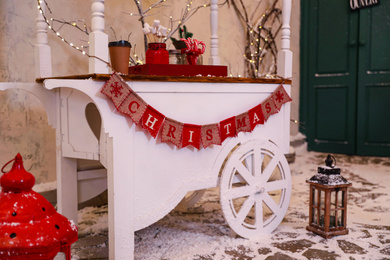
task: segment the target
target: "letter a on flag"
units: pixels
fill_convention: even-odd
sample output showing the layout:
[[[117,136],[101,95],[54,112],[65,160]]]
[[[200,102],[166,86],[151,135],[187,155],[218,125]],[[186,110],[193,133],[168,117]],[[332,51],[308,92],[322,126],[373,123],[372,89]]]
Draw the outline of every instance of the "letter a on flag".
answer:
[[[155,139],[157,135],[164,122],[165,116],[159,112],[149,105],[148,105],[145,112],[142,117],[141,122],[142,120],[142,128],[146,129]]]
[[[260,124],[264,124],[264,118],[262,110],[262,108],[261,104],[260,104],[255,107],[249,110],[248,113],[250,122],[251,130],[252,132],[256,125]]]

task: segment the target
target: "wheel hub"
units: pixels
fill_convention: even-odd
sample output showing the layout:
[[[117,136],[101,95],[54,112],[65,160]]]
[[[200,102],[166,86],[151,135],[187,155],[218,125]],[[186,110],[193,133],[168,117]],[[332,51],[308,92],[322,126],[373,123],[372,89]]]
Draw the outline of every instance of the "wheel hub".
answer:
[[[264,193],[265,192],[265,188],[261,186],[256,186],[255,191],[255,195],[260,195]]]

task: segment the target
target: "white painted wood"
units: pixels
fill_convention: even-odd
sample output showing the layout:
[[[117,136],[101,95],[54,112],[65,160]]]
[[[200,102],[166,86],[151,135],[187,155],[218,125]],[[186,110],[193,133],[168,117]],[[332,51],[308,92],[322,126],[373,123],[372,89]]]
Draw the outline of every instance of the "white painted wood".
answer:
[[[178,204],[188,191],[199,190],[216,186],[221,166],[232,150],[239,143],[243,144],[249,140],[267,137],[275,143],[281,153],[289,153],[290,104],[285,104],[279,113],[270,117],[267,123],[256,127],[252,133],[240,133],[237,138],[226,140],[222,145],[200,150],[192,148],[178,149],[170,143],[161,143],[159,137],[154,139],[138,126],[134,125],[129,118],[119,113],[108,99],[99,92],[104,82],[89,80],[61,80],[49,79],[44,82],[45,89],[59,92],[54,89],[66,87],[83,92],[95,103],[101,115],[103,124],[100,143],[99,160],[107,169],[107,178],[109,202],[109,251],[110,259],[134,259],[134,231],[150,225],[164,216]],[[214,123],[246,111],[260,103],[276,89],[277,84],[248,84],[161,82],[128,82],[131,87],[148,103],[166,116],[185,123],[202,124]],[[60,98],[59,93],[56,101],[48,107],[48,111],[57,108],[56,118],[58,127],[57,140],[58,149],[57,162],[59,209],[69,218],[77,221],[77,191],[76,187],[77,179],[75,159],[64,157],[62,146],[63,130],[60,126],[61,112]],[[108,61],[108,38],[104,31],[104,0],[92,0],[92,31],[90,35],[90,55]],[[290,27],[291,1],[284,0],[281,50],[278,56],[278,75],[291,78],[292,56],[290,49]],[[219,64],[217,31],[218,25],[218,17],[217,0],[211,0],[211,53],[210,64]],[[89,73],[108,73],[109,69],[105,63],[92,57],[89,60]],[[79,118],[78,107],[73,110],[66,108],[69,117]],[[291,86],[284,85],[287,92],[291,95]],[[74,157],[90,158],[74,152]],[[94,142],[92,149],[96,155],[96,146]],[[247,146],[242,145],[242,149],[246,150]],[[284,201],[283,207],[289,204]]]
[[[279,225],[283,219],[287,211],[289,205],[291,194],[291,176],[287,160],[279,148],[273,143],[269,141],[258,139],[254,139],[240,144],[231,154],[222,172],[220,187],[220,197],[221,207],[225,218],[230,227],[239,235],[245,238],[250,238],[259,237],[263,234],[268,234],[274,231]],[[240,180],[239,184],[234,181]],[[239,178],[235,177],[239,174]]]
[[[206,191],[207,190],[198,190],[196,191],[191,191],[186,194],[186,195],[175,208],[175,210],[182,211],[187,211],[188,209],[193,207],[202,197]]]
[[[104,18],[104,12],[105,8],[104,4],[104,0],[92,0],[91,11],[92,9],[91,27],[92,31],[89,35],[89,55],[91,56],[89,59],[89,73],[109,73],[109,68],[104,61],[108,62],[108,35],[104,31],[104,27],[105,23]],[[94,57],[100,58],[100,60]]]
[[[220,65],[220,58],[218,55],[218,0],[211,0],[210,3],[210,20],[211,42],[210,51],[211,55],[209,59],[209,64],[212,65]]]
[[[36,31],[36,42],[34,46],[35,58],[35,72],[36,78],[52,77],[51,53],[51,49],[48,44],[47,27],[46,21],[44,20],[43,16],[37,8]],[[46,9],[45,5],[41,6],[43,13]]]
[[[134,203],[133,164],[133,151],[131,150],[133,137],[132,133],[134,129],[130,128],[131,124],[131,120],[115,112],[115,108],[112,103],[108,102],[105,96],[99,92],[104,82],[97,82],[90,80],[46,80],[43,85],[48,89],[54,89],[58,87],[66,87],[74,89],[88,95],[96,105],[100,113],[104,127],[103,131],[109,136],[106,139],[107,156],[106,160],[107,164],[109,207],[109,251],[110,259],[133,259],[134,255]]]
[[[77,173],[77,182],[78,190],[77,188],[78,203],[84,202],[97,196],[106,190],[107,190],[107,169],[96,169],[95,170],[79,171]]]
[[[69,88],[62,88],[58,91],[60,92],[61,112],[60,110],[61,121],[62,145],[61,145],[63,156],[73,158],[95,160],[99,160],[99,144],[97,139],[93,133],[86,119],[86,115],[85,113],[87,105],[92,102],[91,98],[84,94]]]
[[[283,0],[282,21],[283,19],[281,34],[281,48],[278,53],[277,66],[277,74],[282,77],[287,78],[292,78],[292,53],[290,49],[290,35],[291,33],[290,29],[291,7],[291,0]]]
[[[101,115],[104,127],[104,132],[108,134],[107,145],[107,171],[108,176],[110,255],[112,259],[131,254],[132,250],[133,232],[150,225],[165,216],[178,204],[188,191],[199,190],[216,186],[218,182],[218,174],[224,161],[229,153],[237,143],[266,136],[277,144],[283,153],[287,153],[289,149],[289,106],[284,105],[279,113],[270,117],[267,123],[259,126],[251,133],[240,133],[237,138],[228,139],[220,146],[199,150],[192,148],[178,149],[170,143],[160,143],[160,137],[154,139],[139,126],[135,126],[128,117],[117,112],[113,104],[99,91],[104,83],[91,80],[57,80],[51,79],[45,81],[45,87],[49,89],[64,87],[75,89],[89,96],[96,105]],[[271,94],[279,86],[275,84],[253,84],[158,82],[127,82],[144,100],[166,116],[185,123],[205,124],[218,122],[234,115],[244,112],[257,105]],[[286,90],[290,94],[290,86],[285,85]]]

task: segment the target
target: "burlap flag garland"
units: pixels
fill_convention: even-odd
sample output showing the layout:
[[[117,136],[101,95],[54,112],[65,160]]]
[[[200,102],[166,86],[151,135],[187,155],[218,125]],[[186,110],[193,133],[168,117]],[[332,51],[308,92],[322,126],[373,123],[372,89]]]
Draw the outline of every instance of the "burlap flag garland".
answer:
[[[183,123],[174,120],[169,118],[166,118],[164,123],[161,137],[161,141],[164,142],[171,142],[179,148],[181,148],[181,140],[183,132]]]
[[[143,115],[141,120],[142,126],[142,128],[147,130],[152,136],[152,137],[156,138],[156,137],[162,126],[165,119],[165,116],[155,109],[149,105],[148,105]]]
[[[219,128],[219,124],[210,124],[208,125],[203,125],[201,130],[202,142],[203,147],[206,148],[211,145],[213,144],[217,145],[221,145],[221,140]]]
[[[131,118],[134,123],[138,124],[143,115],[144,114],[147,107],[148,106],[146,102],[139,97],[135,92],[131,91],[130,93],[120,106],[117,108],[119,112],[126,114]]]
[[[273,100],[272,95],[271,95],[261,103],[261,104],[262,111],[263,113],[265,123],[271,115],[278,113],[278,111]]]
[[[236,119],[234,115],[233,117],[226,119],[220,122],[220,126],[221,142],[223,142],[226,138],[231,137],[235,137],[236,135]]]
[[[183,130],[182,141],[182,146],[183,148],[190,145],[198,149],[200,149],[201,131],[201,127],[200,125],[188,124],[184,124]]]
[[[248,112],[245,112],[241,114],[236,116],[235,118],[236,120],[236,131],[237,133],[242,132],[251,132],[252,130],[250,123],[249,116]]]
[[[278,111],[281,109],[282,105],[288,102],[292,101],[292,100],[285,90],[282,85],[278,85],[280,86],[273,92],[272,97],[274,101],[276,107]]]
[[[161,129],[161,142],[170,142],[179,148],[190,146],[200,149],[202,145],[205,149],[211,145],[220,145],[226,139],[230,137],[235,137],[240,132],[251,132],[257,125],[265,123],[271,115],[278,113],[282,105],[292,100],[282,85],[279,85],[272,94],[259,104],[248,111],[242,113],[223,120],[218,123],[205,125],[198,125],[181,123],[165,116],[148,104],[129,87],[119,74],[113,73],[109,80],[102,87],[101,92],[111,99],[118,111],[129,116],[135,124],[141,124],[142,128],[148,131],[154,139],[156,138]]]
[[[131,90],[128,86],[122,79],[119,74],[116,73],[115,72],[105,84],[101,90],[101,94],[102,93],[111,98],[116,108],[118,108],[121,104],[127,97],[130,94]]]

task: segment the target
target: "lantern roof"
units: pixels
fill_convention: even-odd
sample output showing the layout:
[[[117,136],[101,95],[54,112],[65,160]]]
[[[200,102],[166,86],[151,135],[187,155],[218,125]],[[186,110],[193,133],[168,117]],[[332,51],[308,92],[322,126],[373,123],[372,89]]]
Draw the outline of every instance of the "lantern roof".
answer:
[[[318,173],[310,178],[311,179],[306,182],[310,183],[314,183],[327,186],[349,185],[352,185],[340,174],[341,172],[340,168],[335,168],[336,163],[336,159],[332,156],[328,155],[325,161],[326,166],[324,166],[318,167]]]
[[[19,153],[15,159],[6,164],[3,168],[11,162],[14,161],[13,165],[11,170],[1,176],[0,183],[2,190],[0,193],[0,259],[52,259],[65,247],[77,241],[78,237],[77,228],[75,224],[62,215],[58,213],[52,205],[40,194],[32,190],[35,180],[34,175],[24,170],[22,158]]]

